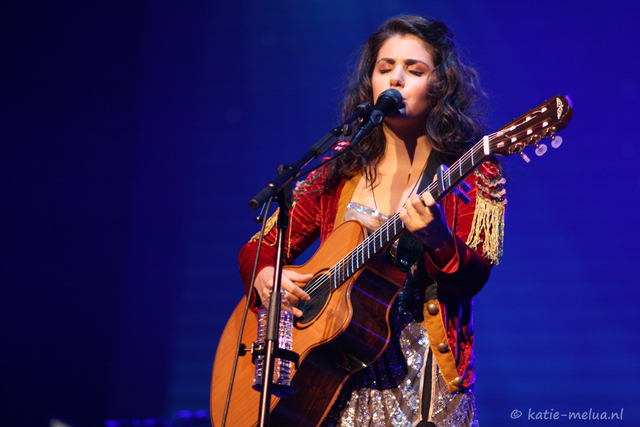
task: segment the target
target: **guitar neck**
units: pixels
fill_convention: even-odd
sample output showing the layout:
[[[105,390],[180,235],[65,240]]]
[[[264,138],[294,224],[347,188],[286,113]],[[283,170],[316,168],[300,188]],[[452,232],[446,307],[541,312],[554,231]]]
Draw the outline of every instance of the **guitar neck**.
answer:
[[[396,239],[405,231],[405,226],[396,212],[380,227],[365,239],[348,255],[330,269],[331,288],[335,289],[363,267],[371,258]],[[483,162],[489,157],[486,153],[485,145],[490,144],[489,136],[477,143],[443,173],[443,183],[442,187],[435,181],[428,185],[420,194],[429,191],[434,199],[438,203]]]

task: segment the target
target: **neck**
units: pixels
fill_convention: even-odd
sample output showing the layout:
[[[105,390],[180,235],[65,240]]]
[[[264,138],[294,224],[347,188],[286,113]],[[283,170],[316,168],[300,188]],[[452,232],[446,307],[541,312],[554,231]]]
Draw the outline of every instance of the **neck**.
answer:
[[[431,152],[431,146],[426,135],[426,129],[422,132],[410,132],[405,127],[401,127],[401,132],[383,122],[383,130],[385,141],[385,151],[382,157],[376,164],[376,178],[373,183],[369,182],[371,197],[376,208],[383,212],[396,212],[415,190]],[[367,195],[364,190],[361,198],[366,199]],[[378,192],[377,196],[374,191]]]
[[[396,162],[411,165],[416,161],[422,164],[428,157],[432,149],[431,145],[426,134],[426,130],[423,125],[419,129],[403,126],[394,126],[385,122],[383,124],[383,130],[386,141],[385,157],[392,157]]]

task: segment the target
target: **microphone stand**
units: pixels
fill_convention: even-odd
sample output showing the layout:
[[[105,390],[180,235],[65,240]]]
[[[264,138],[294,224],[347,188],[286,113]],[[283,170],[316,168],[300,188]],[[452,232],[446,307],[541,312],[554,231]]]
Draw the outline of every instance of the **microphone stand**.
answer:
[[[282,263],[286,231],[289,223],[289,210],[291,206],[291,182],[287,182],[278,192],[277,198],[280,209],[278,217],[277,238],[277,247],[274,276],[274,283],[269,304],[267,318],[267,324],[265,338],[265,357],[263,361],[263,367],[261,397],[259,408],[259,421],[258,426],[264,427],[269,425],[271,394],[272,396],[272,383],[275,360],[275,352],[278,348],[280,315],[281,307],[281,296],[280,291],[281,287]]]
[[[292,352],[282,352],[278,347],[281,300],[281,284],[285,238],[289,222],[289,213],[292,203],[291,188],[293,181],[299,178],[301,169],[311,161],[321,156],[337,143],[340,136],[352,134],[356,126],[366,120],[372,109],[371,104],[365,103],[359,106],[354,114],[350,117],[340,126],[333,129],[325,135],[297,162],[289,166],[279,166],[279,177],[269,183],[248,203],[252,209],[256,209],[272,198],[276,197],[280,208],[278,217],[276,258],[275,263],[274,280],[268,312],[264,351],[265,355],[263,371],[258,427],[265,427],[269,425],[272,384],[276,352],[279,357],[295,361],[297,367],[298,355]],[[291,388],[289,392],[295,392]]]

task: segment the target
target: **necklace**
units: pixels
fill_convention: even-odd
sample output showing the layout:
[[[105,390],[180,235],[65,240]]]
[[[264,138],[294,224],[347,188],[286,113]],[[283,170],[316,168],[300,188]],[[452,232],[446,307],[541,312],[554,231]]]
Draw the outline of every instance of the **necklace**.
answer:
[[[405,199],[405,203],[414,192],[419,184],[421,180],[421,178],[425,171],[426,170],[429,159],[430,156],[428,156],[423,167],[421,172],[418,177],[409,194],[406,200]],[[379,211],[375,194],[374,190],[374,186],[372,183],[371,187],[371,191],[375,208],[379,213]]]

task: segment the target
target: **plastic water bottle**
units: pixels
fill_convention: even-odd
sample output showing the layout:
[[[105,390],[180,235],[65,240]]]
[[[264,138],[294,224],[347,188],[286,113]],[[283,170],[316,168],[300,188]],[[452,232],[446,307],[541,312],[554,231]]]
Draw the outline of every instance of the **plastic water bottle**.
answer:
[[[291,305],[285,297],[285,291],[281,290],[281,304],[278,343],[279,348],[288,350],[292,350],[293,314],[293,310]],[[290,386],[291,382],[291,370],[294,362],[285,359],[275,358],[274,367],[273,384],[277,386]],[[262,304],[258,313],[258,324],[257,345],[265,343],[267,323],[267,315],[270,302],[270,296]],[[260,390],[262,385],[265,355],[261,355],[257,359],[255,366],[254,389]]]

